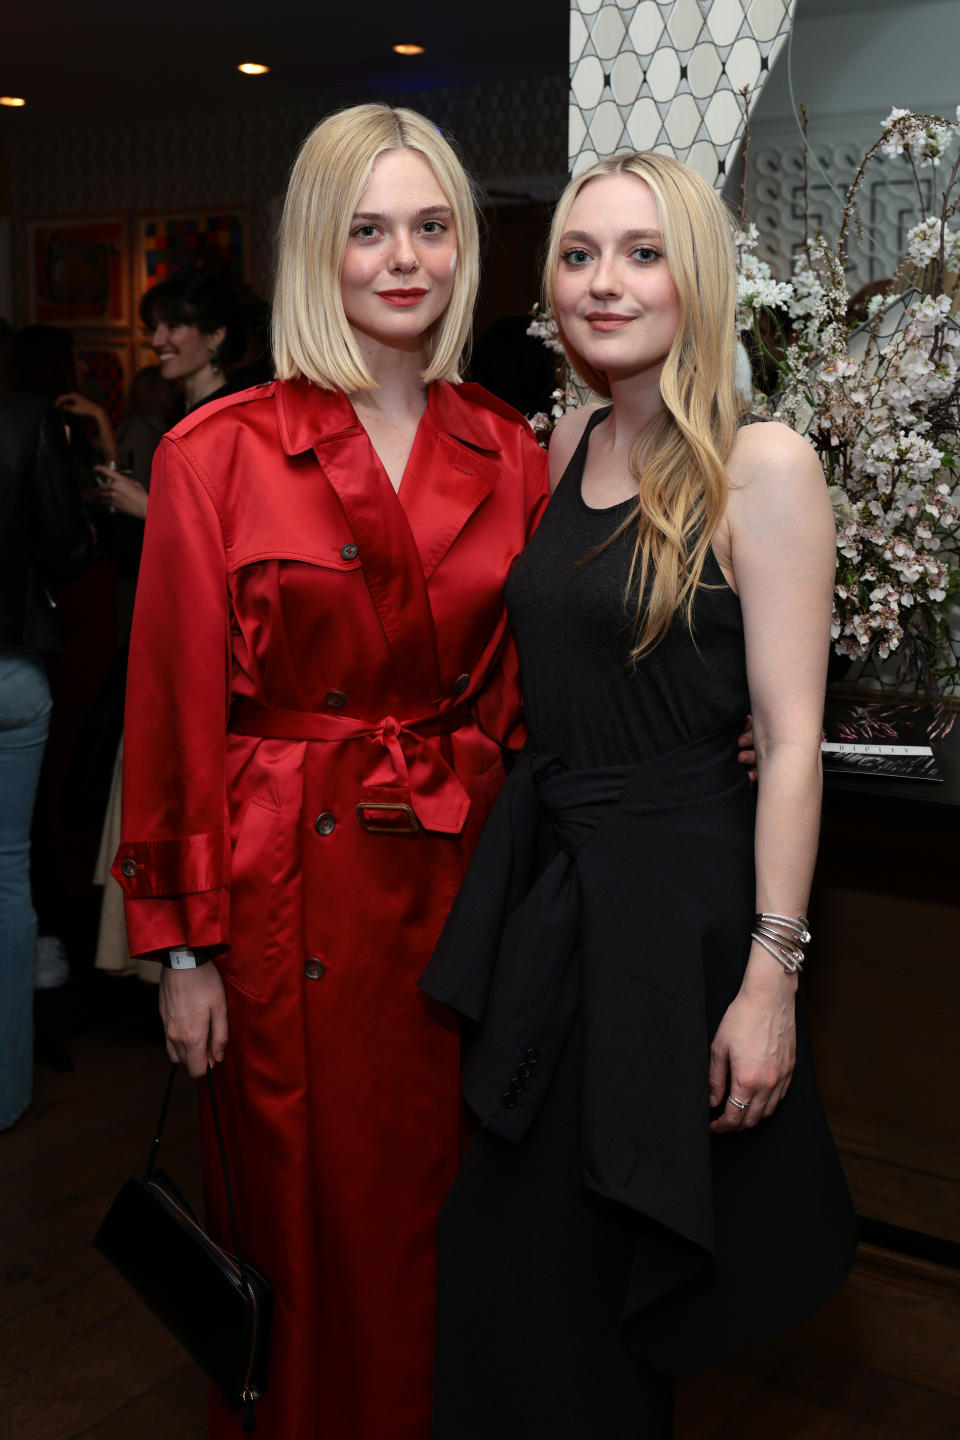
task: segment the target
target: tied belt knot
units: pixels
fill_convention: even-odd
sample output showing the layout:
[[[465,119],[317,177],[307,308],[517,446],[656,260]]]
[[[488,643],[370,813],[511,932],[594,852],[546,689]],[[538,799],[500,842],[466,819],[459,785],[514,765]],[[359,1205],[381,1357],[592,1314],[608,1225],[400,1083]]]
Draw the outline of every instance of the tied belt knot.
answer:
[[[383,754],[364,778],[357,813],[366,830],[410,834],[420,828],[453,835],[462,832],[471,804],[469,796],[434,739],[454,732],[473,721],[468,697],[428,714],[403,720],[387,714],[378,720],[269,707],[247,699],[233,701],[228,728],[232,734],[275,739],[320,741],[329,743],[365,739],[379,743]],[[410,817],[406,829],[393,824],[379,825],[372,818],[382,811]]]
[[[557,844],[568,860],[575,860],[579,852],[599,827],[608,812],[616,803],[633,771],[631,766],[603,767],[588,772],[565,769],[558,757],[530,756],[530,776],[540,808],[551,820]]]

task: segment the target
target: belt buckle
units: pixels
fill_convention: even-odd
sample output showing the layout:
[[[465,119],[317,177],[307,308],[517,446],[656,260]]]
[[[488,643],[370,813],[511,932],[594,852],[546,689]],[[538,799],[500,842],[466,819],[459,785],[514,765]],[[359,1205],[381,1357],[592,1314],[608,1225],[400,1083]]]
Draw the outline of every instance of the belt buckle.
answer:
[[[363,829],[369,833],[377,834],[414,835],[419,831],[420,825],[411,806],[402,802],[361,802],[356,805],[356,814]],[[374,823],[366,815],[366,811],[388,811],[401,814],[407,818],[408,824],[406,828],[395,825]]]

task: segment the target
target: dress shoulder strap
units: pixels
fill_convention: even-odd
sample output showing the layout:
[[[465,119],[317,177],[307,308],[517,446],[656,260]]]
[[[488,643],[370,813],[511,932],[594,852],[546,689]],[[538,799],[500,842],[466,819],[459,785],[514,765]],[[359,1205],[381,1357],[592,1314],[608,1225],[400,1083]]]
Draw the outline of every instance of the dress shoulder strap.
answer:
[[[573,483],[568,478],[573,474],[578,488],[584,470],[590,434],[595,427],[611,413],[613,406],[607,405],[596,410],[588,419],[576,448],[555,488],[555,494],[565,487],[573,489]]]

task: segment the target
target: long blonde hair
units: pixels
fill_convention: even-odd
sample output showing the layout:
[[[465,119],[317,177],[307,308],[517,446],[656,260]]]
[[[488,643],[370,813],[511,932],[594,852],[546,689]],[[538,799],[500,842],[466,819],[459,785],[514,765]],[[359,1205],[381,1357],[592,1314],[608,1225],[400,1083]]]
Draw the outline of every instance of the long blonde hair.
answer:
[[[277,270],[272,319],[272,340],[277,375],[281,380],[304,376],[324,388],[349,391],[376,388],[343,310],[340,276],[350,225],[359,198],[369,182],[375,160],[384,151],[405,148],[421,153],[430,165],[450,205],[457,233],[458,262],[449,306],[425,338],[424,383],[440,379],[460,380],[459,366],[468,341],[479,280],[479,243],[475,203],[471,184],[453,148],[430,121],[413,111],[372,102],[340,111],[319,122],[304,142],[292,170],[279,231]]]
[[[584,187],[601,176],[635,175],[649,186],[657,205],[665,257],[679,297],[680,321],[660,376],[663,407],[634,442],[629,466],[639,488],[637,503],[607,544],[629,530],[635,532],[635,545],[627,583],[627,598],[635,597],[634,661],[650,653],[662,641],[678,611],[691,626],[693,603],[715,532],[725,509],[729,482],[725,468],[744,406],[735,389],[736,282],[731,220],[720,197],[696,171],[669,156],[647,152],[622,154],[596,164],[570,182],[560,198],[551,226],[545,270],[544,301],[556,317],[555,286],[562,238],[572,206]],[[573,370],[599,395],[610,398],[609,380],[573,349],[557,322]]]

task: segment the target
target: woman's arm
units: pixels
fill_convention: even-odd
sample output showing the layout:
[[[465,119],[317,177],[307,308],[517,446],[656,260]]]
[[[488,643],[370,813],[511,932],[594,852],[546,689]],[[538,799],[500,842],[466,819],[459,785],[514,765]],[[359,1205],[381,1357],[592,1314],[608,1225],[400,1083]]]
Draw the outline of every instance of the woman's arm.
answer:
[[[832,512],[821,467],[810,444],[785,427],[771,423],[743,429],[729,467],[732,484],[725,525],[730,565],[742,606],[758,772],[756,843],[756,909],[797,918],[806,912],[817,850],[821,796],[820,741],[832,605],[836,546]],[[727,1101],[722,1116],[710,1126],[716,1133],[750,1127],[775,1110],[790,1083],[795,1057],[795,994],[798,981],[764,948],[754,941],[741,989],[720,1025],[711,1050],[710,1101],[716,1107],[730,1094],[748,1105],[744,1111]]]
[[[130,954],[141,955],[178,948],[223,950],[229,942],[230,840],[225,768],[230,666],[227,570],[224,537],[208,479],[193,465],[183,440],[166,439],[157,450],[132,631],[125,714],[122,841],[111,871],[124,891]],[[227,1037],[225,992],[216,967],[208,963],[194,970],[163,971],[160,1003],[171,1057],[185,1062],[194,1076],[202,1075],[207,1062],[221,1058]]]

